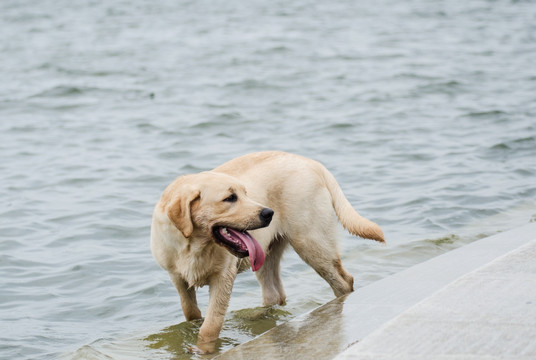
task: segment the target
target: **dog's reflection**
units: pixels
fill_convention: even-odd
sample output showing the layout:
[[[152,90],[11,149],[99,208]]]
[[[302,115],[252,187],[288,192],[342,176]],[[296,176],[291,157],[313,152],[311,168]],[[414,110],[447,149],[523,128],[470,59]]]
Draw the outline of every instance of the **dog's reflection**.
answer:
[[[284,310],[278,306],[272,306],[268,307],[260,307],[244,309],[233,311],[225,322],[219,338],[216,343],[216,351],[212,354],[200,356],[191,352],[196,344],[198,333],[203,320],[202,319],[184,322],[164,328],[159,332],[148,336],[144,339],[148,347],[152,350],[160,350],[178,360],[199,358],[208,359],[220,354],[263,333],[285,321],[289,321],[292,316],[291,313]]]

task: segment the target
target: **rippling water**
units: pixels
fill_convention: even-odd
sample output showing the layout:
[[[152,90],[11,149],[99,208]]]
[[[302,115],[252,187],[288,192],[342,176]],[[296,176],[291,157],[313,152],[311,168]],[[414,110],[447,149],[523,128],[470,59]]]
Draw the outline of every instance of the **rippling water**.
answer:
[[[482,237],[536,220],[536,4],[532,1],[361,1],[320,2],[308,0],[274,1],[117,1],[4,1],[0,2],[0,79],[0,329],[0,356],[7,359],[54,358],[188,358],[184,350],[194,342],[199,323],[185,323],[176,293],[165,272],[157,267],[149,251],[149,232],[152,209],[164,187],[177,175],[205,170],[244,153],[268,149],[287,150],[320,160],[334,173],[350,201],[363,214],[383,226],[389,245],[381,246],[340,233],[343,262],[360,287],[419,262]],[[270,309],[256,308],[261,292],[251,271],[238,277],[221,340],[222,351],[254,337],[267,329],[332,299],[329,287],[291,251],[285,256],[283,276],[288,298],[288,305]],[[208,297],[206,288],[200,290],[199,301],[205,311]]]

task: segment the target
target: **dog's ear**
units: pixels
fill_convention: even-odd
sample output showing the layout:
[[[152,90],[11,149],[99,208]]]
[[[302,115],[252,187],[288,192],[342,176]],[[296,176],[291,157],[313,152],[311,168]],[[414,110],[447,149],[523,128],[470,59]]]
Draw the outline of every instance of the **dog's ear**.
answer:
[[[200,190],[188,187],[181,190],[178,196],[174,197],[167,207],[167,216],[181,232],[185,238],[189,238],[193,231],[193,225],[191,215],[191,203],[200,197]]]

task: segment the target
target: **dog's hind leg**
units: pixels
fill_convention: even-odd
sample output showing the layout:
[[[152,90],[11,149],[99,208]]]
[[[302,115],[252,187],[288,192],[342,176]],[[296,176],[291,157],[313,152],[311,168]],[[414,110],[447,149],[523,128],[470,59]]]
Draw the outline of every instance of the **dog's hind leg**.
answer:
[[[269,247],[266,259],[262,267],[256,273],[257,278],[261,286],[263,301],[264,306],[274,305],[276,304],[281,305],[285,304],[286,296],[280,276],[280,261],[283,253],[288,243],[288,241],[283,237],[276,237],[271,243]]]
[[[306,236],[290,239],[291,244],[300,257],[316,271],[322,278],[326,280],[337,297],[347,294],[353,291],[354,278],[343,268],[336,244],[335,232],[322,231],[310,232]]]

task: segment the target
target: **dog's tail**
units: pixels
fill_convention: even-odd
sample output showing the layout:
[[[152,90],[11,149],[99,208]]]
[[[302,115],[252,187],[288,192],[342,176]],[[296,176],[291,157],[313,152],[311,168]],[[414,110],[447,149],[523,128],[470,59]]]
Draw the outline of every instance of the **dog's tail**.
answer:
[[[383,232],[379,225],[359,215],[346,198],[334,176],[322,165],[321,165],[323,176],[325,180],[326,186],[331,196],[333,207],[340,222],[346,230],[352,234],[363,238],[375,240],[381,242],[385,242]]]

